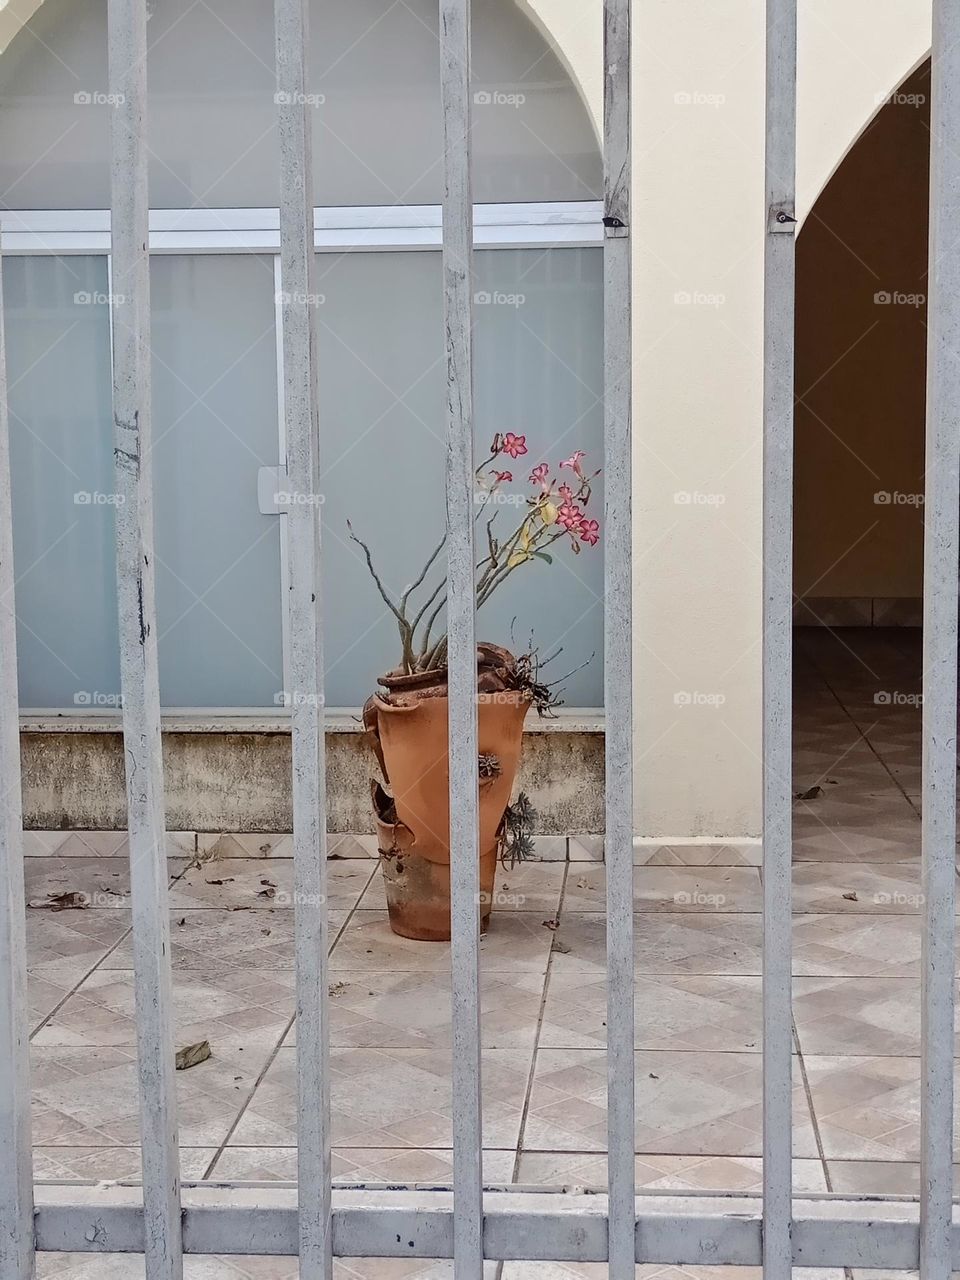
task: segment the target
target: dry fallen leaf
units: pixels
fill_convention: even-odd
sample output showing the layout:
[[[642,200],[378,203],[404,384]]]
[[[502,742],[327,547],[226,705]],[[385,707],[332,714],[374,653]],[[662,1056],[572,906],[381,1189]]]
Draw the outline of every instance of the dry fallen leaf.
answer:
[[[68,891],[61,893],[49,893],[46,899],[31,900],[28,904],[30,909],[47,909],[53,911],[58,911],[70,909],[86,909],[90,904],[90,899],[86,894],[80,891]]]
[[[858,894],[854,891],[850,891],[852,892],[843,893],[842,897],[847,900],[853,901],[854,902],[858,901]]]
[[[800,792],[796,794],[795,799],[807,801],[817,799],[822,793],[822,789],[820,785],[815,785],[804,791]]]
[[[556,918],[552,919],[542,921],[542,926],[554,932],[560,927],[560,923],[559,919]]]
[[[207,880],[206,883],[213,886],[222,886],[235,880],[234,876],[221,879],[215,879]]]
[[[276,898],[276,889],[273,885],[259,891],[257,895],[259,898],[272,899]]]
[[[329,987],[329,995],[333,997],[342,994],[342,992],[346,990],[346,983],[342,981],[338,981]]]
[[[209,1041],[205,1040],[177,1051],[175,1060],[176,1070],[187,1070],[211,1058],[212,1052]]]

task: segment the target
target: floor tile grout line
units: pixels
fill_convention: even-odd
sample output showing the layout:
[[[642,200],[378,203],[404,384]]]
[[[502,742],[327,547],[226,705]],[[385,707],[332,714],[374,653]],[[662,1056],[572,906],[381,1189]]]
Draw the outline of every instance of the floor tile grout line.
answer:
[[[96,962],[80,979],[75,985],[40,1022],[30,1033],[27,1039],[31,1042],[42,1031],[71,998],[77,994],[83,985],[119,948],[132,934],[132,923],[123,932],[119,938],[104,952]],[[175,876],[171,877],[168,888],[172,887],[186,871],[185,867]],[[113,908],[100,908],[104,910],[130,910],[130,908],[111,907]]]
[[[512,1179],[515,1183],[519,1176],[523,1147],[523,1139],[531,1102],[540,1043],[540,1039],[547,1001],[554,951],[553,942],[562,929],[563,910],[571,863],[567,862],[564,866],[556,912],[556,920],[561,922],[554,934],[546,959],[542,992],[539,1013],[532,1047],[530,1068],[518,1130],[515,1159]]]
[[[881,766],[897,790],[903,797],[910,809],[919,821],[921,816],[919,810],[899,780],[894,774],[881,754],[862,727],[858,720],[847,706],[829,679],[823,672],[818,662],[805,653],[805,658],[836,702],[844,714],[850,721],[865,744]]]
[[[218,1161],[225,1151],[271,1066],[275,1062],[284,1043],[296,1021],[296,1011],[290,1018],[269,1055],[247,1096],[242,1103],[223,1140],[204,1172],[203,1181],[210,1178]],[[368,889],[378,868],[378,863],[374,862],[370,875],[358,895],[354,906],[350,909],[329,946],[328,955],[332,954],[347,927],[357,910],[360,901]]]
[[[808,1075],[796,1020],[792,1018],[792,1032],[802,1083],[811,1121],[813,1131],[827,1191],[833,1192],[832,1181],[824,1150],[820,1128]]]

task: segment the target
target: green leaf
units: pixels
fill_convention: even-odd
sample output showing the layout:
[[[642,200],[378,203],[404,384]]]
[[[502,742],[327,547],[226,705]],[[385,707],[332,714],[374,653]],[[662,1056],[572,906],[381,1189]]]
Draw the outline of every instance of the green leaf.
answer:
[[[552,556],[545,552],[541,551],[537,551],[533,553],[535,557],[543,560],[552,566],[553,560]]]

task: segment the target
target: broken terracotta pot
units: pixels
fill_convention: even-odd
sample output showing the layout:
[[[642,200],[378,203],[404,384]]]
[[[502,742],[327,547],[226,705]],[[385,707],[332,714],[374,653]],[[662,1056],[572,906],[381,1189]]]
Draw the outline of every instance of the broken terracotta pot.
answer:
[[[374,781],[372,790],[391,928],[402,936],[423,940],[449,940],[450,934],[449,774],[447,748],[448,703],[445,671],[404,676],[393,673],[381,679],[387,692],[374,695],[364,707],[364,724],[391,794]],[[528,691],[508,688],[513,656],[496,646],[482,645],[478,647],[478,759],[480,811],[480,929],[485,929],[490,916],[501,825],[515,780],[521,749],[523,722],[532,700]]]

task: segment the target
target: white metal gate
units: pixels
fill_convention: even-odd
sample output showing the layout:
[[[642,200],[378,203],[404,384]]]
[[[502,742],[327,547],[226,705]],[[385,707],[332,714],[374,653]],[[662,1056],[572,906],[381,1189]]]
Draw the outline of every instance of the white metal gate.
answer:
[[[634,1177],[631,630],[630,0],[605,0],[605,447],[607,548],[605,577],[609,1189],[606,1196],[484,1187],[482,1164],[472,501],[472,200],[470,179],[470,0],[440,0],[446,191],[442,214],[447,383],[453,963],[454,1186],[331,1188],[323,710],[321,697],[298,699],[293,714],[299,1173],[297,1187],[180,1185],[173,1056],[153,551],[146,107],[146,0],[109,0],[110,91],[118,105],[113,113],[111,214],[114,412],[123,712],[132,879],[143,1189],[32,1186],[10,477],[0,329],[0,1280],[32,1276],[36,1250],[144,1254],[149,1280],[178,1280],[184,1254],[297,1255],[303,1280],[329,1280],[333,1256],[453,1258],[459,1276],[480,1277],[484,1259],[608,1262],[613,1280],[627,1280],[637,1263],[761,1265],[772,1280],[789,1276],[792,1265],[915,1268],[943,1280],[960,1262],[960,1235],[952,1222],[953,1009],[960,316],[960,245],[949,216],[960,206],[960,2],[934,0],[932,242],[924,618],[922,1192],[919,1198],[793,1196],[791,1174],[791,926],[790,729],[796,0],[768,0],[764,419],[764,730],[763,1196],[637,1194]],[[281,140],[281,271],[285,412],[291,490],[319,493],[312,186],[305,63],[307,0],[276,0],[277,105]],[[290,630],[293,687],[321,694],[323,685],[318,506],[294,503],[289,518]]]

